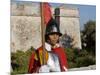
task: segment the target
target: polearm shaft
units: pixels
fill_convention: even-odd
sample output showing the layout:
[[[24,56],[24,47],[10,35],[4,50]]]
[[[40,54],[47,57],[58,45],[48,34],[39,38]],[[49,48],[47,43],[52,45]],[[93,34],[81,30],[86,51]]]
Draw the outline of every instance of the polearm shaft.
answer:
[[[41,32],[42,44],[42,51],[43,49],[42,56],[43,56],[42,59],[41,65],[44,65],[46,60],[45,57],[45,50],[44,52],[45,48],[45,30],[46,26],[44,22],[44,16],[43,12],[44,14],[43,7],[43,3],[41,1],[40,5],[40,9],[41,17]]]

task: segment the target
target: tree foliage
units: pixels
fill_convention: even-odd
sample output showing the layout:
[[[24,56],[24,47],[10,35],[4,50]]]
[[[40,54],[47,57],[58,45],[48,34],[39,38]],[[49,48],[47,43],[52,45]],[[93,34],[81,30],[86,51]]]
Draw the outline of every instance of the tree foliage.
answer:
[[[80,50],[68,48],[65,49],[65,50],[67,57],[69,68],[75,68],[82,67],[86,67],[90,65],[95,65],[96,61],[95,56],[89,53],[86,49]]]
[[[95,55],[95,50],[96,44],[95,46],[96,42],[95,43],[96,39],[96,22],[91,20],[89,21],[85,24],[84,23],[84,28],[81,33],[82,44],[82,48],[85,49],[86,49],[90,52],[94,53]]]

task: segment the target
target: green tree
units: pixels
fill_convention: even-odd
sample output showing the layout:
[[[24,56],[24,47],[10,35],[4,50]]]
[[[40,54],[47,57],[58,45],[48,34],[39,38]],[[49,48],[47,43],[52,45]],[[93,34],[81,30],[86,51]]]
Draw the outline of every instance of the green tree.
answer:
[[[86,49],[90,52],[94,53],[95,55],[95,49],[96,45],[95,47],[96,42],[95,44],[96,37],[95,39],[96,35],[96,22],[91,20],[89,21],[85,24],[84,23],[84,28],[81,34],[83,35],[81,35],[82,41],[82,47]]]

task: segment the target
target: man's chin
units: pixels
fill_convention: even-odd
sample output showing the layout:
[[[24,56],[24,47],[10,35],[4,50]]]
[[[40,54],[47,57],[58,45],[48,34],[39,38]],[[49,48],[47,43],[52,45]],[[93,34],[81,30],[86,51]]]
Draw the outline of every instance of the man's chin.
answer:
[[[52,43],[52,46],[54,46],[58,43]]]

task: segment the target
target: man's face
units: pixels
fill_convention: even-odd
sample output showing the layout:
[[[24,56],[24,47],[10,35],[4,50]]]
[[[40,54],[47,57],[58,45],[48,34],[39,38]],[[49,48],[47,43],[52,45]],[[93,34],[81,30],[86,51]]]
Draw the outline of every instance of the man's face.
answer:
[[[48,39],[50,40],[48,40],[51,45],[55,45],[58,41],[59,39],[59,35],[57,34],[51,34],[47,36],[50,38]]]

